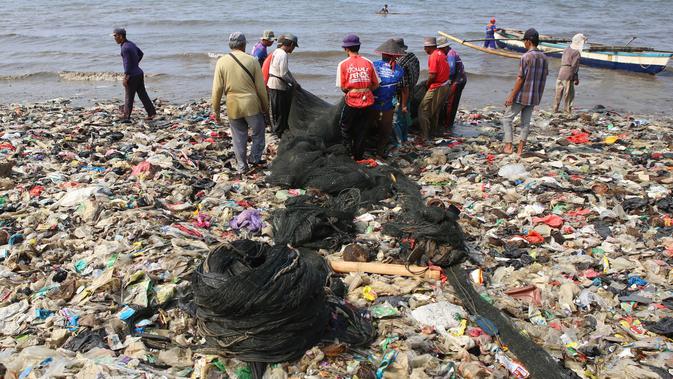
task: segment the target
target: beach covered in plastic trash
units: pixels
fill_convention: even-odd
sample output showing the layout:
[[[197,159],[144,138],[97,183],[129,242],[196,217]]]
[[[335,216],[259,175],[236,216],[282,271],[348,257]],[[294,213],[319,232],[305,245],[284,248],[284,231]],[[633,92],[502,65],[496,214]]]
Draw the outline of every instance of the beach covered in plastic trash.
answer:
[[[212,123],[207,102],[179,105],[159,104],[159,118],[151,123],[116,124],[117,104],[107,103],[85,108],[71,107],[65,99],[40,104],[0,106],[0,262],[0,372],[8,378],[71,377],[145,377],[250,378],[254,374],[244,362],[217,354],[217,349],[204,349],[203,327],[198,325],[191,299],[192,273],[217,245],[242,239],[274,244],[273,214],[295,198],[317,192],[310,188],[284,188],[267,184],[268,167],[240,179],[233,175],[235,165],[228,128]],[[600,107],[571,116],[538,113],[524,156],[498,154],[501,113],[486,109],[464,113],[454,136],[436,140],[432,147],[404,146],[386,162],[370,160],[361,163],[372,166],[392,165],[417,182],[425,202],[435,207],[456,207],[470,257],[463,265],[476,292],[513,321],[514,326],[558,361],[568,378],[667,378],[673,362],[673,271],[673,131],[671,118],[631,117]],[[377,335],[369,345],[355,347],[337,341],[320,343],[295,360],[269,365],[266,378],[502,378],[531,376],[525,357],[512,354],[489,319],[474,316],[474,304],[464,303],[444,272],[432,277],[357,273],[343,274],[345,300],[371,317]],[[355,244],[343,249],[314,249],[329,260],[405,264],[404,255],[416,243],[383,233],[384,224],[403,210],[389,200],[358,208],[353,220]],[[276,153],[276,140],[269,133],[267,155],[270,162]]]

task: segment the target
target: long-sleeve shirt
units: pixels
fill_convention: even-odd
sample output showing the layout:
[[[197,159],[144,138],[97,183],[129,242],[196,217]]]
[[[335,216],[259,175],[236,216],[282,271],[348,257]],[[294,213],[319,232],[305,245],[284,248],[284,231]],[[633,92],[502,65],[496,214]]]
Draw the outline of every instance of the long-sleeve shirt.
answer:
[[[281,48],[277,48],[272,54],[272,60],[269,69],[269,79],[267,83],[268,88],[276,90],[288,90],[288,83],[292,84],[294,83],[294,79],[288,67],[288,54]]]
[[[580,60],[581,56],[580,51],[567,47],[563,52],[562,56],[561,65],[557,79],[563,81],[578,80],[578,76]]]
[[[142,59],[144,55],[141,49],[136,46],[133,42],[126,40],[121,45],[121,54],[123,63],[124,73],[130,76],[144,75],[142,69],[140,69],[139,64]]]
[[[237,119],[252,116],[261,113],[266,113],[269,107],[268,98],[261,69],[256,59],[240,50],[231,51],[235,56],[248,70],[254,76],[254,81],[232,57],[228,54],[220,58],[216,65],[213,82],[211,102],[214,114],[219,115],[220,111],[220,104],[223,93],[226,97],[228,115],[230,119]]]

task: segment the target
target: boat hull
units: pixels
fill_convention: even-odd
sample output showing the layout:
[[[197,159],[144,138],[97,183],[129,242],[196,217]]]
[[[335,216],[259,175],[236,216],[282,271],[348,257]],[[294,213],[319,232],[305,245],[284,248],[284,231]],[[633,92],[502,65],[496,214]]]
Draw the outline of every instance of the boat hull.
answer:
[[[611,69],[623,70],[641,73],[656,74],[665,70],[672,54],[651,52],[639,53],[611,52],[594,52],[582,51],[581,54],[580,64],[593,67]],[[498,47],[524,53],[526,50],[522,41],[518,41],[502,40],[510,37],[496,32],[496,42]],[[539,48],[549,56],[560,58],[566,45],[561,44],[541,43]]]

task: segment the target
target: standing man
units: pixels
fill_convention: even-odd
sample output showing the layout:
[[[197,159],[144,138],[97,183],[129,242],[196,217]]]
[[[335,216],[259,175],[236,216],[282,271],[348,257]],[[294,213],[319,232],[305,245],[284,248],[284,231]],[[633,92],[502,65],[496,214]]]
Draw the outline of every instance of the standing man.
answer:
[[[562,99],[565,94],[564,111],[571,114],[573,105],[575,91],[574,86],[579,85],[579,78],[578,76],[581,52],[587,39],[583,34],[576,34],[572,39],[572,44],[563,51],[561,65],[556,83],[556,91],[554,100],[553,113],[558,112],[559,106]]]
[[[397,59],[397,63],[404,71],[403,81],[401,87],[401,93],[398,97],[398,100],[406,99],[405,103],[399,102],[395,116],[394,128],[396,137],[398,143],[403,143],[408,141],[408,131],[412,122],[410,111],[409,113],[411,98],[410,93],[415,87],[419,78],[420,68],[420,64],[419,60],[413,52],[407,52],[408,47],[404,42],[403,38],[394,39],[400,48],[406,52],[404,56]]]
[[[421,102],[419,118],[423,142],[429,141],[431,137],[439,135],[439,115],[445,100],[448,87],[447,85],[449,80],[450,70],[447,59],[446,52],[449,45],[448,39],[440,36],[439,41],[434,37],[426,37],[424,43],[425,52],[429,55],[428,62],[428,79],[426,83],[427,91]]]
[[[371,61],[359,55],[360,45],[360,38],[354,34],[349,34],[342,40],[342,47],[349,57],[340,62],[337,68],[336,84],[344,93],[344,104],[339,121],[343,143],[348,155],[352,155],[355,160],[363,160],[365,134],[369,119],[369,110],[374,103],[374,96],[372,91],[378,88],[380,80]]]
[[[450,70],[450,77],[449,92],[447,100],[447,105],[446,122],[445,126],[448,131],[453,127],[463,89],[466,85],[467,79],[462,60],[456,50],[450,47],[448,48],[447,59]]]
[[[486,28],[485,39],[483,47],[486,48],[496,49],[497,48],[495,40],[495,36],[494,34],[497,28],[496,25],[496,20],[495,18],[491,18],[490,22],[487,24]]]
[[[265,30],[260,40],[253,48],[251,52],[251,55],[256,58],[259,62],[261,67],[268,55],[267,48],[271,46],[275,40],[275,36],[273,31],[269,30]]]
[[[218,124],[223,125],[220,115],[220,104],[223,92],[227,99],[227,109],[238,173],[243,174],[249,170],[248,162],[256,165],[263,164],[262,155],[265,145],[265,138],[264,131],[265,127],[264,114],[268,112],[268,97],[260,66],[255,58],[245,53],[246,39],[242,33],[236,32],[229,36],[230,53],[220,58],[216,65],[213,82],[211,102],[215,119]],[[248,129],[252,129],[252,146],[249,161],[247,157],[247,147]]]
[[[544,91],[545,84],[548,73],[548,64],[545,54],[538,49],[539,35],[535,29],[531,28],[525,32],[523,40],[527,51],[521,57],[516,83],[505,103],[505,107],[511,107],[505,111],[502,121],[504,132],[504,147],[503,152],[509,154],[513,152],[512,123],[517,114],[521,113],[521,134],[518,146],[517,153],[521,155],[528,136],[533,108],[539,104]]]
[[[389,39],[377,48],[376,52],[382,55],[381,59],[373,62],[377,74],[380,79],[380,86],[374,91],[375,101],[373,107],[375,121],[378,133],[377,154],[380,158],[385,158],[387,154],[386,150],[391,138],[392,130],[394,106],[392,101],[400,92],[402,97],[398,102],[402,104],[404,113],[407,113],[406,107],[408,90],[402,89],[404,73],[403,68],[395,62],[397,58],[405,55],[405,52],[394,39]]]
[[[130,117],[132,112],[135,95],[137,93],[148,115],[146,120],[152,120],[156,114],[156,110],[146,91],[144,84],[144,71],[138,66],[144,55],[144,54],[134,43],[126,39],[126,30],[122,28],[114,28],[112,35],[115,40],[121,47],[121,54],[123,62],[124,72],[123,84],[125,89],[125,103],[123,111],[123,123],[131,123]]]
[[[273,52],[269,68],[269,78],[267,84],[270,94],[273,119],[273,132],[280,138],[285,131],[289,128],[289,116],[292,99],[292,90],[298,86],[288,67],[288,54],[291,54],[298,45],[298,38],[292,34],[288,33],[281,36],[277,49]]]

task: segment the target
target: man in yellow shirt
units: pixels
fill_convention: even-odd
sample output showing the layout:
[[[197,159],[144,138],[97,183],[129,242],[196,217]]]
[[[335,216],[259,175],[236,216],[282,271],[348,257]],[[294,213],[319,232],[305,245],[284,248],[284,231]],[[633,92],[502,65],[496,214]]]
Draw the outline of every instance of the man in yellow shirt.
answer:
[[[239,173],[245,173],[249,168],[248,163],[255,165],[263,164],[262,156],[265,146],[265,119],[264,115],[268,113],[269,106],[267,93],[260,65],[255,58],[245,53],[246,39],[242,33],[236,32],[229,36],[230,53],[225,55],[218,60],[215,70],[213,82],[211,102],[215,119],[219,125],[223,125],[220,115],[220,105],[223,93],[226,97],[227,112],[231,129],[234,151],[237,161],[237,168]],[[247,145],[248,129],[252,129],[252,145],[249,159],[247,155]]]

